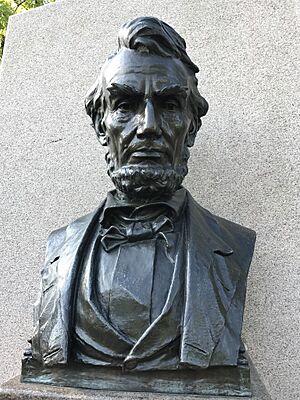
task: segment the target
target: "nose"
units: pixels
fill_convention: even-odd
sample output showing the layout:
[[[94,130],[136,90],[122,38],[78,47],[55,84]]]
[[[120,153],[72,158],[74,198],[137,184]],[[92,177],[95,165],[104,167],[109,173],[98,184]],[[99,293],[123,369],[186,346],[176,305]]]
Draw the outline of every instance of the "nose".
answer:
[[[152,136],[159,137],[160,135],[160,130],[158,122],[155,114],[155,110],[153,104],[150,100],[147,100],[145,106],[143,119],[142,117],[141,120],[137,130],[137,136],[140,138]]]

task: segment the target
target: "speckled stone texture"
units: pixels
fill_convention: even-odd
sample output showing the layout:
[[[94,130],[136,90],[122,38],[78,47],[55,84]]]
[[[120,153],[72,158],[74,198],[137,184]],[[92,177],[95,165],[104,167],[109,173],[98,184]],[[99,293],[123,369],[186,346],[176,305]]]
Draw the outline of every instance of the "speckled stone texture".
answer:
[[[199,80],[200,90],[211,105],[191,154],[190,169],[185,185],[202,205],[219,215],[257,230],[257,246],[249,278],[243,337],[260,376],[274,400],[299,400],[300,382],[300,308],[299,211],[298,206],[299,174],[299,6],[293,0],[163,0],[151,1],[131,0],[86,0],[76,1],[66,0],[11,17],[9,24],[5,51],[1,69],[0,98],[0,134],[1,153],[0,174],[1,285],[0,292],[1,316],[0,322],[1,382],[20,373],[21,354],[32,331],[32,308],[39,286],[39,271],[42,264],[46,238],[49,232],[94,209],[112,186],[105,172],[104,151],[98,144],[83,106],[84,95],[94,80],[105,57],[115,49],[117,30],[123,22],[140,15],[154,15],[171,24],[186,39],[190,56],[200,67]]]

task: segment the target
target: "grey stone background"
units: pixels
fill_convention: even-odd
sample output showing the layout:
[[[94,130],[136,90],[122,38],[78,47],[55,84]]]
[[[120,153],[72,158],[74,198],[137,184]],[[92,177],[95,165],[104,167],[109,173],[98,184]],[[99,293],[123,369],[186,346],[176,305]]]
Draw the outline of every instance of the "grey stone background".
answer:
[[[94,80],[104,59],[116,46],[116,32],[123,22],[140,15],[154,15],[173,25],[186,40],[191,57],[200,67],[199,82],[201,91],[211,105],[191,154],[190,169],[185,185],[202,205],[219,215],[255,229],[258,235],[256,251],[250,273],[243,336],[252,359],[272,399],[299,399],[300,381],[300,317],[299,188],[299,8],[296,2],[288,0],[186,0],[143,1],[139,0],[84,0],[78,1],[64,0],[10,18],[4,57],[1,68],[0,101],[1,180],[0,199],[1,317],[0,322],[1,382],[19,373],[21,353],[32,330],[32,306],[39,287],[39,270],[42,264],[46,238],[49,232],[94,209],[112,186],[105,172],[104,152],[98,144],[83,106],[84,95]]]

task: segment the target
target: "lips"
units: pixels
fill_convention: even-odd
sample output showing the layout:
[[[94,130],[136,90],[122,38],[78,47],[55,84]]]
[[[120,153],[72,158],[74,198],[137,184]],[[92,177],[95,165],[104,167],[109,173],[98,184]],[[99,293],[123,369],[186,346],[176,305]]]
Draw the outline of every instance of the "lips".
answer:
[[[140,158],[154,159],[161,158],[163,154],[164,153],[166,153],[160,149],[158,149],[140,148],[135,150],[131,153],[131,157]]]
[[[162,163],[169,163],[171,159],[170,151],[167,146],[164,146],[157,143],[135,143],[128,146],[124,151],[123,155],[123,159],[130,164],[134,163],[157,163],[161,164]]]

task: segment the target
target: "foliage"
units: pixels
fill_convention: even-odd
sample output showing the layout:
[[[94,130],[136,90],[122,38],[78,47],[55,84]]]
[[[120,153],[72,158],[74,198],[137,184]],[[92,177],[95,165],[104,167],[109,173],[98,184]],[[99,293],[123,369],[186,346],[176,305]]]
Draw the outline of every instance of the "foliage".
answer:
[[[50,3],[55,2],[55,0],[14,0],[16,1],[8,0],[0,0],[0,62],[2,57],[5,39],[6,30],[8,22],[9,17],[12,15],[38,7],[42,5]]]

